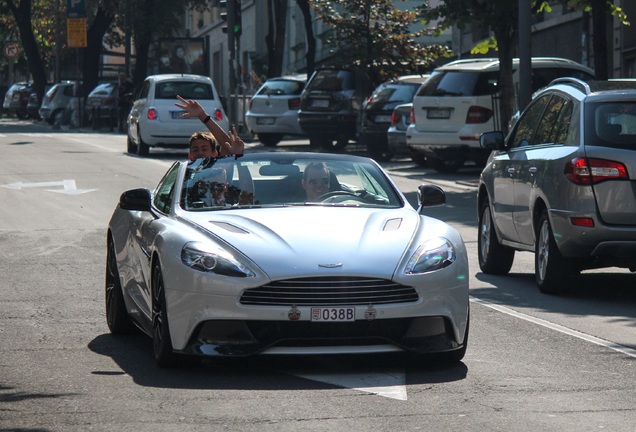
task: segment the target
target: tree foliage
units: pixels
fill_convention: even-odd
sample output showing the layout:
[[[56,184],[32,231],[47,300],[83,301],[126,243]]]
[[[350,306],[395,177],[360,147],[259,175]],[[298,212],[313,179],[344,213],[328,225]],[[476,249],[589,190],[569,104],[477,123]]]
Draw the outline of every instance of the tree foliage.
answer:
[[[413,32],[412,27],[423,19],[419,10],[399,10],[393,0],[309,0],[313,10],[332,31],[326,42],[334,48],[331,63],[342,66],[359,66],[365,68],[374,81],[379,82],[399,75],[416,73],[430,68],[437,57],[451,55],[449,48],[441,45],[423,45],[415,39],[433,31],[424,29]]]

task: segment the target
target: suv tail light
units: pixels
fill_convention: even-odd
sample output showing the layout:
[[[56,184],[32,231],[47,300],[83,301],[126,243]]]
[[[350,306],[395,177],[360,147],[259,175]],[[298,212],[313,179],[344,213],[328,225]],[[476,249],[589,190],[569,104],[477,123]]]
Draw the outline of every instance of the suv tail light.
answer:
[[[288,100],[288,109],[291,110],[296,110],[300,109],[300,98],[293,98]]]
[[[154,108],[150,108],[147,113],[147,118],[150,120],[154,120],[158,118],[158,116],[157,112]]]
[[[51,90],[49,97],[49,101],[52,101],[54,98],[56,94],[59,89],[59,86],[57,86]]]
[[[414,110],[413,106],[412,108],[411,106],[409,117],[409,123],[415,123]]]
[[[629,180],[625,165],[619,162],[592,158],[577,158],[567,163],[564,170],[565,177],[576,184],[583,185],[593,185],[608,180]]]
[[[401,116],[394,111],[391,116],[391,123],[390,123],[392,126],[397,124],[400,122]]]
[[[217,108],[214,113],[214,117],[216,121],[221,121],[223,119],[223,115],[221,110]]]
[[[466,121],[467,124],[476,124],[485,123],[493,116],[493,111],[487,108],[482,107],[478,106],[471,106],[467,112]]]

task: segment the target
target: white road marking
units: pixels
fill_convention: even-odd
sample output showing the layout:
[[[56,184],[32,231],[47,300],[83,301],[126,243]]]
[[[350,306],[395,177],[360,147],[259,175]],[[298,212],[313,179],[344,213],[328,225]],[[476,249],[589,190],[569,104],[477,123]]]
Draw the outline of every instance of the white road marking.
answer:
[[[60,193],[70,195],[77,195],[94,191],[98,189],[77,189],[74,178],[69,180],[55,181],[46,182],[28,183],[19,182],[0,186],[5,187],[3,188],[22,190],[22,189],[31,188],[63,186],[63,189],[47,189],[48,192]]]
[[[610,349],[627,355],[632,357],[636,357],[636,350],[631,348],[589,335],[557,324],[516,311],[512,309],[471,296],[470,301],[490,308],[511,316],[566,334]]]
[[[405,383],[405,372],[401,371],[358,373],[314,373],[303,371],[298,372],[290,371],[286,372],[299,377],[335,385],[341,387],[348,388],[388,398],[407,401],[407,391]]]

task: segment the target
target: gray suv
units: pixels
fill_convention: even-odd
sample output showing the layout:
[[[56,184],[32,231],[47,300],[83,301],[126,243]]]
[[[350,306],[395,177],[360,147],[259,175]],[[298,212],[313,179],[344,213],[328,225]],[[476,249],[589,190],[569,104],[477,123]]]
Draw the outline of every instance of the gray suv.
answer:
[[[575,278],[581,270],[597,268],[620,267],[636,271],[636,182],[636,80],[584,81],[573,78],[559,78],[536,94],[506,138],[500,131],[481,134],[480,146],[492,152],[481,175],[478,193],[478,213],[479,221],[478,248],[479,266],[484,273],[503,275],[510,271],[516,251],[532,251],[535,257],[535,278],[540,292],[555,294],[566,291],[575,286]]]

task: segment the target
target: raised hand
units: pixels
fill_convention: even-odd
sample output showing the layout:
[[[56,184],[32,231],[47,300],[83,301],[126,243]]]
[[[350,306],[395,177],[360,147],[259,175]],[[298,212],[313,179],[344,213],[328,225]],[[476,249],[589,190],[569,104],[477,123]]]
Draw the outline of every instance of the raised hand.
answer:
[[[183,115],[183,117],[188,118],[197,118],[202,121],[204,120],[207,114],[202,106],[197,101],[193,100],[186,100],[177,94],[177,99],[182,103],[175,103],[175,106],[186,111]]]

